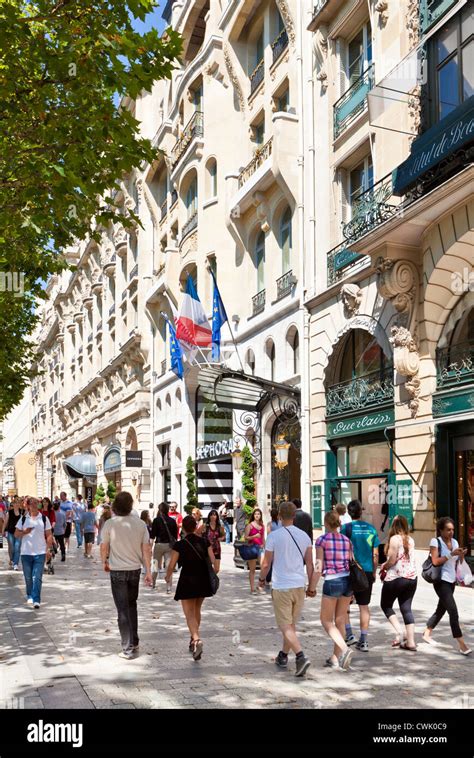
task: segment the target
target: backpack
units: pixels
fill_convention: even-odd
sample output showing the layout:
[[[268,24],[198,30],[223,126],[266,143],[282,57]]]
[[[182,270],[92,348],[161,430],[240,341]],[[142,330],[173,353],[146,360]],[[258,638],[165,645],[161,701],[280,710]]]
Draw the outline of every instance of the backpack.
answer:
[[[23,528],[27,517],[26,514],[22,516],[21,523],[22,528]],[[46,516],[42,513],[41,512],[44,527],[46,531]]]

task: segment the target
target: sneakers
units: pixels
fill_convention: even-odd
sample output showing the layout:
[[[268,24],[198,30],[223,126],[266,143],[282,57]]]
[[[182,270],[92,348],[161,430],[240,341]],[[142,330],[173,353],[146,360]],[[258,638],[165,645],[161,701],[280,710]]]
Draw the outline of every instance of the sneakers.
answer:
[[[27,598],[26,602],[28,606],[29,605],[33,605],[33,599],[31,598]]]
[[[13,565],[13,571],[18,571],[18,567],[17,565]]]
[[[34,609],[39,609],[40,607],[40,603],[38,602],[34,602],[33,605]]]
[[[287,668],[288,666],[288,655],[284,654],[281,650],[275,659],[275,664],[280,668]]]
[[[126,660],[130,660],[136,658],[138,654],[138,649],[133,648],[132,651],[121,651],[118,653],[118,657],[119,657]]]
[[[354,634],[353,634],[346,636],[346,637],[345,641],[348,646],[354,645],[357,642]]]
[[[353,656],[353,651],[349,649],[339,658],[339,665],[341,669],[347,670],[349,669],[351,660]]]
[[[310,666],[311,662],[304,655],[296,658],[296,666],[295,677],[303,677]]]
[[[365,640],[359,640],[356,644],[356,649],[363,652],[368,652],[369,650],[368,642]]]

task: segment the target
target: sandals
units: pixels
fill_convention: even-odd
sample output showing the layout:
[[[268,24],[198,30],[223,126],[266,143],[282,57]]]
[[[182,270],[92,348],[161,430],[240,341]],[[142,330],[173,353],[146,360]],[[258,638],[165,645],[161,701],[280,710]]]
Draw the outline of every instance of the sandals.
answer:
[[[394,639],[391,644],[392,649],[393,648],[397,648],[400,647],[400,640]]]
[[[417,647],[415,645],[414,647],[408,646],[407,642],[405,641],[401,643],[400,643],[399,647],[400,649],[409,651],[416,652],[417,651]]]
[[[203,645],[202,641],[199,639],[197,640],[193,640],[193,648],[192,652],[193,658],[196,661],[200,660],[202,655],[203,649]]]

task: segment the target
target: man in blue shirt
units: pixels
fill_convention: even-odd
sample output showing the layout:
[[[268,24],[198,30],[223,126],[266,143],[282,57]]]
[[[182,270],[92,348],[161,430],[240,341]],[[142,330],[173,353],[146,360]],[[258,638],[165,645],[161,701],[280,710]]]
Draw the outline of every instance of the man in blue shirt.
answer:
[[[78,495],[77,500],[72,502],[73,518],[76,534],[77,546],[79,549],[82,545],[83,539],[81,522],[83,513],[86,511],[86,507],[83,501],[82,495]]]
[[[66,526],[64,536],[65,545],[67,551],[69,548],[69,543],[72,527],[72,518],[73,516],[72,503],[67,497],[67,493],[63,491],[60,494],[60,510],[65,514],[66,518]]]
[[[92,558],[92,547],[95,541],[96,517],[95,509],[93,503],[89,503],[87,511],[83,512],[81,518],[81,524],[84,537],[84,556],[87,558]]]
[[[355,600],[359,607],[360,621],[360,638],[355,647],[364,652],[368,652],[368,643],[367,639],[370,620],[370,613],[369,606],[371,598],[373,583],[375,579],[378,560],[378,547],[380,543],[376,528],[371,524],[361,520],[362,508],[360,501],[354,500],[349,503],[347,510],[353,521],[341,526],[340,532],[351,540],[354,552],[354,557],[366,574],[369,584],[368,589],[354,594]],[[346,626],[346,644],[353,644],[356,640],[349,622]]]

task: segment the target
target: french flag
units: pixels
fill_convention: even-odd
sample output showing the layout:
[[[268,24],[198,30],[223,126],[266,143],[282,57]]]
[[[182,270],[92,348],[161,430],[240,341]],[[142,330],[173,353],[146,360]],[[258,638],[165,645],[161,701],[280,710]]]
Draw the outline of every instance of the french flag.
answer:
[[[176,335],[178,339],[190,343],[199,347],[210,347],[212,343],[212,330],[198,295],[193,280],[188,273],[186,289],[181,306],[180,313],[176,322]]]

